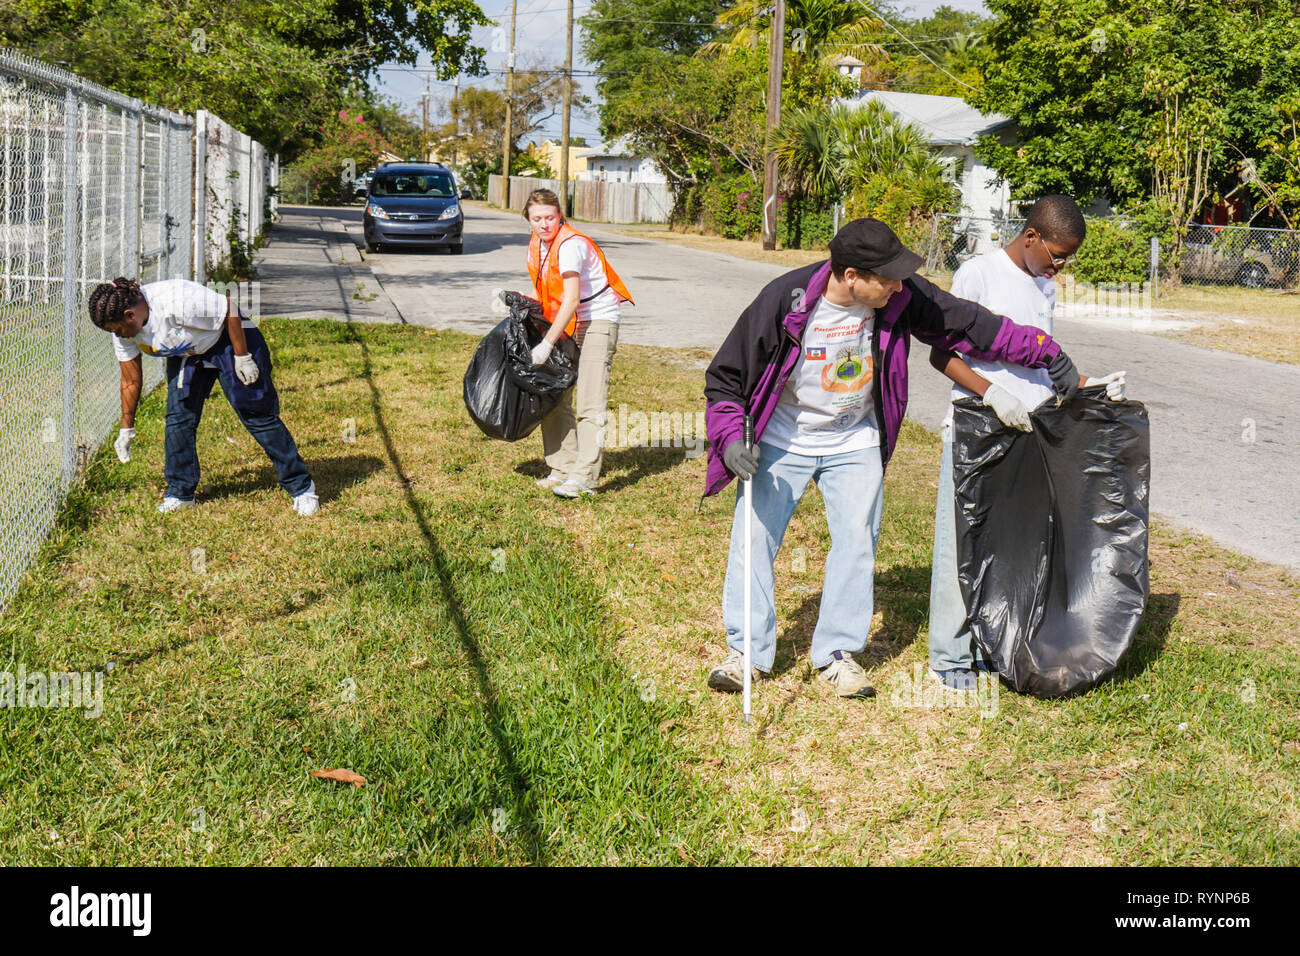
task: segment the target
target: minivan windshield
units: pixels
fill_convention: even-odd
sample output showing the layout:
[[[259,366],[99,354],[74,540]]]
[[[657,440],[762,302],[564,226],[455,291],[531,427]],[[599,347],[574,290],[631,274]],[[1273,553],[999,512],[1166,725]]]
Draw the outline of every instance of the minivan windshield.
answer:
[[[369,191],[372,196],[381,197],[408,197],[453,198],[455,194],[452,180],[449,174],[436,172],[424,173],[390,173],[376,172],[370,184]]]

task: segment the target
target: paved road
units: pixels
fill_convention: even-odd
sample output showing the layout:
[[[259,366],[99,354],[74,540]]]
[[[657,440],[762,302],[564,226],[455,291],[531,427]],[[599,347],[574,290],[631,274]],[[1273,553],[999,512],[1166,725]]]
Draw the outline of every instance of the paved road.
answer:
[[[1151,501],[1153,511],[1208,534],[1234,549],[1300,571],[1300,368],[1209,350],[1105,324],[1074,319],[1057,321],[1057,337],[1086,375],[1127,369],[1130,395],[1146,404],[1151,417],[1153,466]],[[263,315],[330,315],[362,321],[393,321],[482,333],[501,319],[494,290],[529,288],[524,259],[528,229],[520,216],[470,207],[463,256],[400,251],[360,257],[361,207],[326,210],[281,206],[282,218],[260,256]],[[621,343],[716,348],[757,289],[784,268],[634,237],[598,225],[578,224],[599,241],[638,301],[625,311]],[[929,369],[925,347],[913,351],[910,417],[933,429],[942,420],[948,381]]]

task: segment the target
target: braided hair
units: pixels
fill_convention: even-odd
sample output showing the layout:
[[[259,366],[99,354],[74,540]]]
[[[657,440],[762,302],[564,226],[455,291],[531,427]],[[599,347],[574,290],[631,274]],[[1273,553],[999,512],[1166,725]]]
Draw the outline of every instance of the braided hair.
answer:
[[[91,321],[96,327],[104,329],[107,324],[120,321],[124,318],[124,311],[144,297],[138,280],[118,276],[110,283],[103,283],[97,286],[89,297],[89,310]]]

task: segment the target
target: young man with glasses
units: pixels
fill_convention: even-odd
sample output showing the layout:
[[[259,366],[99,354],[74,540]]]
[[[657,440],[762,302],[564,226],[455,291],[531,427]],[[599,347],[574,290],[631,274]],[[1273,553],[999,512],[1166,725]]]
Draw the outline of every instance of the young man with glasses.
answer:
[[[1004,247],[963,262],[955,274],[950,292],[1008,317],[1020,325],[1037,328],[1050,336],[1055,298],[1054,275],[1068,264],[1086,238],[1086,224],[1077,203],[1065,195],[1048,195],[1034,203],[1023,230]],[[943,442],[936,510],[929,623],[931,672],[949,690],[968,691],[975,686],[975,668],[988,669],[984,661],[977,659],[958,578],[953,469],[952,413],[951,407],[940,431]],[[1054,395],[1053,380],[1041,369],[971,357],[964,360],[951,350],[936,346],[931,353],[931,364],[953,380],[952,399],[979,396],[1007,426],[1031,432],[1030,411]],[[1125,373],[1121,371],[1096,380],[1081,379],[1079,384],[1106,385],[1108,398],[1118,402],[1124,399]]]
[[[705,496],[719,493],[735,476],[753,482],[752,636],[754,673],[771,671],[777,647],[773,564],[790,519],[811,480],[822,490],[832,542],[818,619],[811,643],[811,662],[839,697],[874,695],[863,668],[852,657],[865,649],[872,621],[874,558],[881,523],[883,475],[897,440],[907,405],[907,358],[912,338],[943,348],[1043,369],[1064,395],[1078,389],[1079,373],[1051,337],[947,293],[914,273],[924,260],[905,248],[887,224],[860,218],[845,225],[829,243],[830,260],[799,268],[770,282],[741,315],[705,374],[709,455]],[[728,656],[708,674],[710,688],[737,692],[743,685],[744,497],[738,492],[722,601]],[[742,436],[745,414],[753,419],[755,446],[748,450]]]

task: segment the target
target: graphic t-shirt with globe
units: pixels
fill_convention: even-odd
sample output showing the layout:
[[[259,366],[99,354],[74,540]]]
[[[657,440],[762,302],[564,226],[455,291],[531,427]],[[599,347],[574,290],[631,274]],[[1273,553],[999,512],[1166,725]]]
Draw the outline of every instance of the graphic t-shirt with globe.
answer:
[[[793,453],[812,457],[856,451],[881,444],[875,416],[872,383],[874,371],[871,349],[875,313],[865,306],[841,307],[822,297],[809,318],[802,339],[800,357],[792,371],[763,436],[763,442]]]

